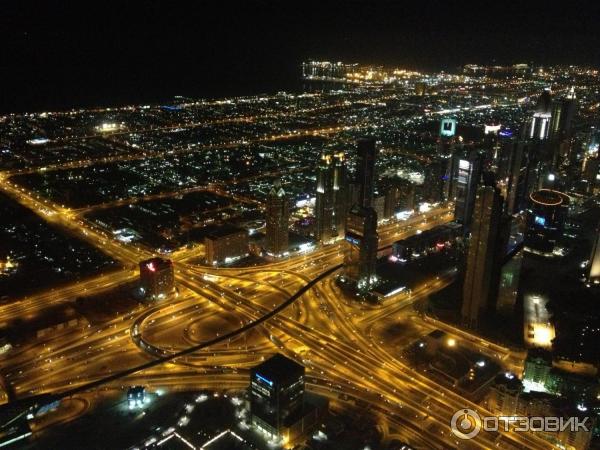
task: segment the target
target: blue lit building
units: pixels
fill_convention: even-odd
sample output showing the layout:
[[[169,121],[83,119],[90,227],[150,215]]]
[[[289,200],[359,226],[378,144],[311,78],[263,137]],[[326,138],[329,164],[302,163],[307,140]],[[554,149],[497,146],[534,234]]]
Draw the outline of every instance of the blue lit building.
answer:
[[[284,439],[284,430],[294,423],[304,413],[304,380],[305,368],[282,355],[277,354],[251,370],[250,397],[251,423],[254,427],[265,434],[271,439]]]

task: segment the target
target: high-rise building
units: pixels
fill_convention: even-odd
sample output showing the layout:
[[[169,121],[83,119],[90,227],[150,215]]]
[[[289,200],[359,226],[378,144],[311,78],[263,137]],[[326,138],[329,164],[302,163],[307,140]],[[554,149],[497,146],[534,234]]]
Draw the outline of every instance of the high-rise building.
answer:
[[[482,171],[482,159],[480,154],[475,151],[471,151],[467,158],[458,160],[456,183],[455,214],[455,220],[464,226],[467,233],[469,230],[473,212],[478,183],[480,179]]]
[[[523,389],[522,383],[520,379],[510,372],[506,372],[498,375],[490,387],[487,397],[487,405],[489,410],[494,414],[500,416],[512,416],[516,415],[519,395]]]
[[[147,260],[141,261],[139,265],[140,269],[140,286],[145,297],[153,299],[163,298],[173,291],[174,287],[174,274],[173,263],[169,260],[156,257]]]
[[[444,200],[444,189],[445,167],[448,162],[444,159],[439,159],[434,161],[425,167],[424,174],[423,194],[421,195],[426,202],[436,203]]]
[[[586,159],[585,166],[583,173],[583,179],[585,183],[585,189],[588,194],[597,195],[600,191],[600,157],[596,156],[597,157]]]
[[[303,409],[305,385],[305,368],[282,355],[278,354],[255,367],[251,371],[249,394],[250,400],[251,424],[267,435],[272,439],[280,439],[284,428],[290,426],[290,421],[299,416]]]
[[[547,189],[543,189],[531,193],[529,197],[530,200],[527,212],[527,229],[525,235],[525,246],[528,251],[544,255],[551,255],[555,249],[557,242],[562,234],[567,216],[569,201],[569,197],[561,192]]]
[[[519,140],[517,141],[512,141],[502,148],[508,153],[506,165],[507,170],[503,179],[505,183],[506,201],[506,212],[511,215],[519,212],[525,206],[527,173],[528,168],[526,162],[525,154],[526,146],[525,141]]]
[[[552,101],[550,89],[545,89],[538,99],[529,129],[529,138],[534,139],[544,140],[548,138],[550,130],[550,123],[552,111]]]
[[[492,170],[497,174],[497,178],[502,181],[508,179],[514,155],[514,147],[517,140],[512,131],[504,129],[497,133],[497,139],[494,143],[492,163]]]
[[[520,276],[523,256],[523,246],[520,245],[511,251],[505,258],[501,266],[496,302],[495,306],[495,310],[499,317],[506,318],[513,318],[519,287]]]
[[[568,136],[571,132],[571,124],[577,108],[577,102],[574,88],[571,88],[568,94],[564,98],[557,99],[552,102],[551,118],[549,134],[550,138],[555,138],[560,139]]]
[[[446,158],[442,160],[444,173],[443,177],[442,196],[443,200],[454,202],[456,197],[456,190],[458,170],[458,163],[462,156],[459,151],[455,151]]]
[[[359,292],[364,293],[369,292],[377,282],[376,267],[378,242],[377,225],[377,215],[374,209],[370,207],[363,207],[359,205],[354,205],[349,212],[346,223],[345,246],[343,280],[354,286]]]
[[[361,293],[368,293],[377,281],[376,270],[376,262],[378,242],[377,225],[377,213],[373,207],[375,176],[375,165],[376,155],[375,142],[373,138],[360,138],[357,143],[357,150],[358,156],[357,160],[353,199],[355,202],[348,213],[345,228],[345,237],[344,272],[341,278],[345,283],[349,283]],[[384,210],[384,198],[380,207]]]
[[[490,186],[482,186],[477,190],[472,225],[463,290],[463,300],[461,313],[463,321],[466,325],[475,328],[479,326],[481,320],[493,305],[493,289],[494,271],[498,261],[498,245],[502,207],[502,198],[498,189]]]
[[[588,265],[588,269],[587,278],[589,282],[596,283],[600,283],[600,225],[596,230],[591,253]]]
[[[415,205],[415,196],[416,192],[415,185],[408,180],[400,179],[395,179],[388,182],[384,188],[385,192],[384,211],[383,219],[388,219],[394,215],[397,210],[405,211],[414,209]]]
[[[375,177],[375,166],[376,154],[375,139],[368,137],[358,139],[357,144],[357,156],[355,180],[354,182],[357,191],[356,198],[356,203],[363,207],[369,207],[373,206],[374,187]]]
[[[437,143],[437,153],[440,158],[449,158],[455,153],[457,141],[456,137],[457,121],[453,118],[443,118],[440,122],[440,126]]]
[[[289,201],[278,179],[274,184],[267,196],[266,223],[266,231],[265,248],[268,253],[275,256],[281,256],[288,250],[289,238]]]
[[[316,218],[315,239],[325,242],[344,235],[345,221],[348,208],[349,195],[347,181],[347,177],[345,156],[343,152],[335,153],[324,153],[321,157],[317,171],[317,187],[315,211]]]

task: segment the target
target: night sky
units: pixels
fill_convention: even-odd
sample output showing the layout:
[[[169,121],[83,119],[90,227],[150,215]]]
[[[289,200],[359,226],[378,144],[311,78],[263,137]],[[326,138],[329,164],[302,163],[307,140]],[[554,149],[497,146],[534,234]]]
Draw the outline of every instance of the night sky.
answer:
[[[90,0],[75,2],[31,1],[2,2],[0,14],[0,111],[7,112],[67,109],[71,107],[169,101],[173,96],[206,97],[267,92],[299,87],[300,61],[311,58],[403,66],[409,68],[453,71],[465,63],[564,63],[600,66],[600,6],[598,1],[527,2],[395,1],[366,2],[266,1],[175,2],[139,1],[103,2]]]

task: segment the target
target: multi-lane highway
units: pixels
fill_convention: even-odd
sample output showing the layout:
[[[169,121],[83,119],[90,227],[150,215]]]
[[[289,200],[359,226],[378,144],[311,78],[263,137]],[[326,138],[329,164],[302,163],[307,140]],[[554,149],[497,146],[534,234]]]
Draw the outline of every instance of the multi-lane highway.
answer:
[[[481,433],[472,441],[460,441],[450,433],[450,419],[455,411],[468,407],[487,414],[482,408],[412,369],[395,349],[376,337],[372,326],[393,319],[412,320],[423,334],[440,327],[468,345],[485,347],[485,354],[501,361],[509,368],[518,367],[521,356],[465,332],[414,314],[411,305],[446,285],[450,278],[441,276],[413,289],[411,293],[395,295],[376,307],[347,301],[333,280],[343,260],[344,241],[318,247],[311,252],[255,267],[237,268],[213,268],[192,263],[193,252],[179,252],[174,259],[179,295],[158,304],[141,307],[97,325],[87,325],[36,343],[16,348],[0,357],[4,381],[16,398],[47,392],[63,392],[107,378],[107,388],[137,383],[153,386],[242,386],[247,384],[247,369],[268,354],[279,351],[308,367],[309,389],[327,396],[345,395],[370,405],[378,416],[387,435],[398,435],[419,447],[435,449],[462,448],[550,449],[551,445],[531,434],[499,433]],[[82,211],[74,211],[40,197],[9,180],[10,173],[0,174],[0,189],[47,221],[91,244],[121,263],[122,269],[68,286],[35,295],[11,304],[0,306],[0,323],[7,323],[14,319],[35,317],[48,307],[112,289],[134,279],[137,262],[153,255],[149,249],[117,241],[108,232],[85,220]],[[452,205],[442,205],[404,221],[395,221],[379,227],[379,247],[387,247],[397,240],[452,220]],[[347,127],[331,127],[263,137],[258,140],[279,140],[303,136],[338,133]],[[218,343],[175,359],[170,356],[213,339]],[[115,374],[146,363],[145,370],[131,372],[124,381],[110,378]],[[81,161],[54,168],[81,167],[95,161]],[[169,361],[159,366],[147,365],[158,357]],[[138,158],[143,155],[123,155],[113,159]]]

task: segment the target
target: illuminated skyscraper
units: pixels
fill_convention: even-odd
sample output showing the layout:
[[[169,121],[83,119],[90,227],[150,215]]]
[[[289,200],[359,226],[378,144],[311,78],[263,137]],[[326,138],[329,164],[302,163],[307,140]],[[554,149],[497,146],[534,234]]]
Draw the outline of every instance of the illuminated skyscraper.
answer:
[[[344,266],[343,281],[350,284],[363,294],[369,292],[377,280],[376,273],[376,262],[378,241],[377,226],[377,214],[373,207],[375,167],[376,152],[374,138],[362,138],[358,140],[357,151],[358,155],[354,185],[355,193],[355,201],[347,216],[345,232],[346,247],[344,257]]]
[[[363,207],[369,207],[373,206],[375,170],[376,151],[374,138],[358,138],[357,145],[357,158],[355,179],[354,183],[357,191],[356,203]]]
[[[561,192],[547,189],[543,189],[530,194],[527,215],[527,230],[525,236],[525,246],[528,251],[547,256],[549,256],[554,252],[557,242],[562,234],[567,216],[569,201],[569,197]]]
[[[276,181],[274,184],[267,197],[266,224],[266,234],[265,247],[268,253],[277,256],[284,254],[288,250],[289,224],[289,206],[288,199],[281,185],[280,181]]]
[[[472,151],[467,158],[459,159],[458,162],[456,181],[455,218],[456,221],[465,227],[465,231],[469,230],[470,225],[473,213],[473,207],[475,202],[475,198],[477,190],[477,186],[481,176],[482,166],[482,159],[480,154],[476,151]]]
[[[437,145],[438,149],[438,156],[444,158],[449,158],[454,154],[457,141],[456,137],[457,121],[453,118],[443,118],[440,122],[440,126]]]
[[[494,290],[492,286],[494,279],[494,272],[499,256],[497,252],[502,250],[497,243],[500,238],[500,223],[502,211],[502,198],[498,189],[490,186],[482,186],[477,191],[474,210],[463,291],[463,300],[461,313],[463,321],[469,327],[477,328],[483,316],[493,305]]]
[[[444,174],[443,173],[442,199],[446,201],[455,201],[456,195],[456,189],[458,170],[458,164],[462,156],[461,152],[456,151],[446,158],[442,159]]]
[[[377,215],[374,209],[370,207],[363,207],[359,205],[355,205],[350,210],[347,217],[345,238],[346,242],[346,248],[344,256],[344,268],[343,277],[345,281],[356,287],[359,292],[364,293],[369,292],[377,282],[376,269],[376,261],[378,244],[377,223]]]
[[[509,178],[512,160],[514,159],[514,146],[517,140],[514,134],[511,130],[502,130],[498,132],[497,139],[494,144],[493,165],[493,169],[496,173],[499,180],[505,180]]]
[[[317,171],[317,187],[315,211],[316,218],[315,239],[322,241],[327,241],[344,235],[345,222],[348,208],[348,197],[346,165],[345,156],[343,152],[336,153],[324,153],[321,158]]]
[[[550,137],[560,139],[568,136],[571,131],[571,124],[576,111],[577,103],[575,92],[572,87],[565,97],[553,101],[552,105],[550,127],[549,133]]]
[[[550,89],[545,89],[539,98],[532,118],[529,130],[529,138],[543,140],[548,138],[550,131],[550,123],[552,111],[552,101]]]

